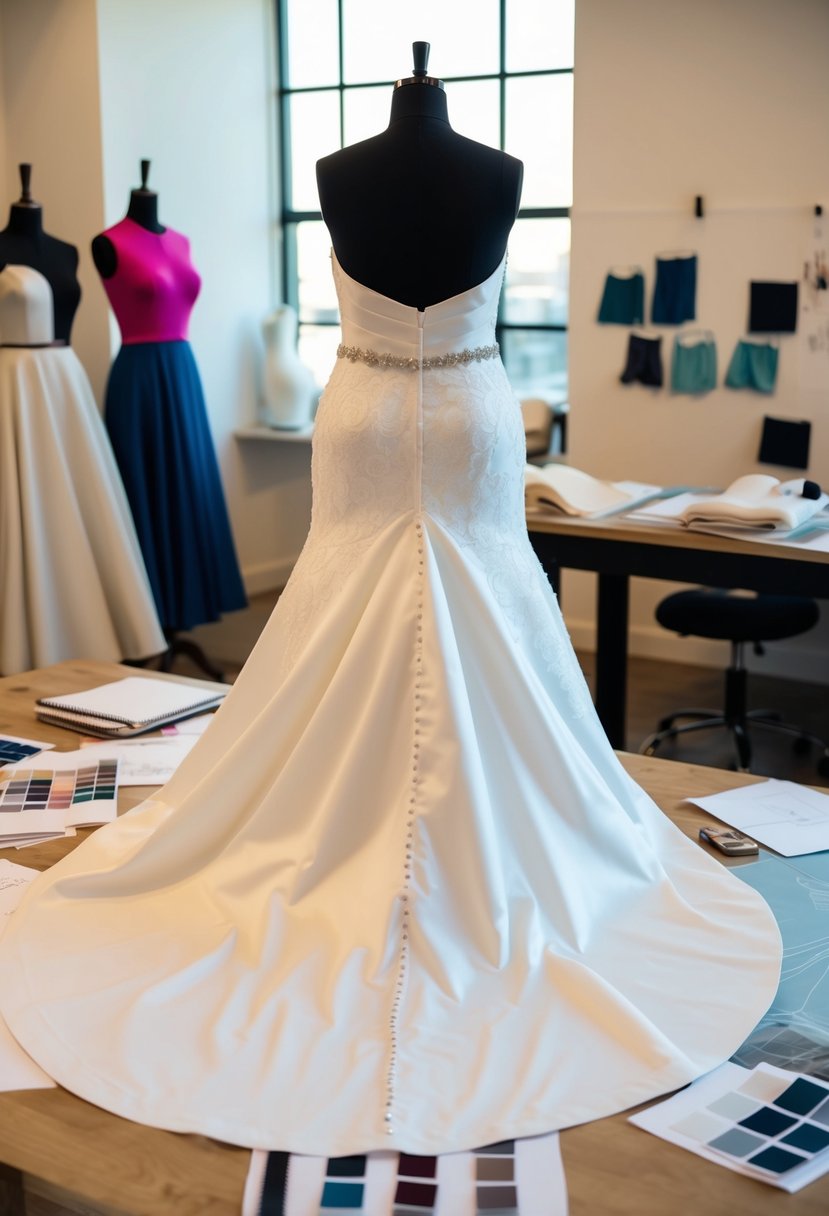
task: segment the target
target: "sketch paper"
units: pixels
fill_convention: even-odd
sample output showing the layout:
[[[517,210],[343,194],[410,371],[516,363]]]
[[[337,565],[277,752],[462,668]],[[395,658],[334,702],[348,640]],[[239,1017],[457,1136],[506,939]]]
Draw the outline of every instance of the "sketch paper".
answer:
[[[771,779],[762,783],[749,785],[714,795],[701,797],[692,797],[685,799],[760,843],[787,857],[829,850],[829,796],[789,781]]]

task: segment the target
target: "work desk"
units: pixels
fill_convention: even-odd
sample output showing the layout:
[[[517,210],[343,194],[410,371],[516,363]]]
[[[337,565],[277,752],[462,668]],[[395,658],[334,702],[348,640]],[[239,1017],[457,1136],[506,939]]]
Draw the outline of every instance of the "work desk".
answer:
[[[250,1152],[195,1135],[179,1135],[135,1124],[104,1111],[59,1088],[0,1094],[0,1214],[14,1216],[25,1212],[25,1193],[46,1195],[87,1216],[239,1216]],[[621,1114],[562,1132],[561,1142],[570,1196],[570,1216],[781,1216],[824,1216],[829,1208],[829,1176],[791,1196],[740,1176],[634,1128]],[[96,662],[69,662],[0,680],[0,731],[54,742],[62,751],[74,748],[78,737],[72,732],[35,721],[34,702],[38,696],[67,692],[127,675],[132,669]],[[695,839],[705,815],[680,803],[689,794],[715,793],[759,778],[636,755],[620,755],[624,766],[686,834]],[[21,850],[0,850],[0,857],[43,869],[52,864],[86,837],[88,829],[76,837]],[[119,809],[123,811],[151,793],[151,789],[129,788],[120,794]],[[742,864],[714,854],[727,864]]]
[[[596,521],[577,517],[527,515],[530,541],[555,590],[559,589],[560,570],[565,567],[598,573],[595,706],[612,745],[619,749],[625,746],[626,687],[629,599],[629,583],[632,576],[726,588],[742,588],[759,592],[829,598],[829,552],[797,546],[721,537],[674,527],[644,524],[617,517]]]

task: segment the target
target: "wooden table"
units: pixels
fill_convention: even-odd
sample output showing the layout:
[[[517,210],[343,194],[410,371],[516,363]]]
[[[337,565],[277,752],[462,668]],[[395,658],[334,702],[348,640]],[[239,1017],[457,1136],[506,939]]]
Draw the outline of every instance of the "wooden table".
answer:
[[[531,542],[554,588],[558,590],[561,567],[597,572],[596,709],[613,747],[625,747],[626,685],[629,600],[629,583],[632,576],[726,588],[742,588],[759,592],[829,598],[829,552],[691,532],[676,527],[638,523],[619,517],[602,520],[530,515],[527,521]]]
[[[23,1213],[22,1193],[53,1196],[71,1210],[103,1216],[239,1216],[250,1153],[197,1135],[179,1135],[126,1121],[59,1089],[0,1093],[0,1215]],[[792,1196],[742,1177],[632,1127],[623,1113],[563,1132],[562,1145],[573,1216],[780,1216],[824,1216],[829,1209],[829,1176]],[[37,722],[32,711],[35,697],[71,691],[129,673],[129,669],[106,663],[67,662],[39,671],[0,679],[0,731],[54,742],[62,751],[73,748],[78,738],[74,733]],[[620,760],[686,834],[695,839],[704,815],[679,803],[690,793],[700,795],[734,787],[760,778],[624,753]],[[25,849],[0,851],[0,857],[46,869],[86,837],[83,830],[76,837]],[[119,796],[122,811],[148,795],[149,789],[129,788]]]

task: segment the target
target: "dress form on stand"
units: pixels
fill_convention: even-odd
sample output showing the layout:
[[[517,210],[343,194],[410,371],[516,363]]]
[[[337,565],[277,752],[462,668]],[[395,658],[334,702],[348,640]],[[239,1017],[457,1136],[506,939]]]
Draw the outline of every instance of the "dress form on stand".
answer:
[[[313,374],[300,360],[297,350],[297,314],[290,305],[284,304],[277,308],[262,321],[262,331],[265,351],[262,419],[265,424],[276,429],[295,430],[311,424],[315,405],[319,392]]]
[[[55,341],[66,344],[70,342],[72,325],[81,297],[81,289],[77,278],[78,260],[78,249],[69,243],[52,236],[44,231],[41,204],[34,200],[31,193],[31,164],[23,163],[19,165],[21,197],[11,205],[7,227],[0,232],[0,266],[7,264],[27,265],[40,272],[49,283],[53,300]]]
[[[21,165],[22,198],[12,205],[8,227],[0,233],[0,672],[6,675],[77,657],[140,663],[164,650],[164,642],[124,487],[86,373],[68,342],[80,295],[77,248],[44,232],[41,206],[30,197],[31,165]]]
[[[168,645],[161,669],[169,670],[177,654],[185,654],[213,679],[223,678],[197,645],[180,633],[246,604],[198,372],[187,339],[187,324],[202,281],[192,266],[187,238],[158,222],[157,194],[147,188],[149,161],[141,161],[141,186],[132,191],[126,217],[92,241],[93,257],[121,329],[123,343],[109,374],[105,417],[128,492]]]
[[[359,282],[402,303],[420,309],[453,296],[486,279],[501,260],[518,209],[523,175],[522,163],[510,155],[457,134],[450,125],[444,82],[426,74],[429,43],[414,43],[414,74],[398,81],[393,91],[389,127],[378,135],[325,157],[316,164],[322,213],[341,267]]]

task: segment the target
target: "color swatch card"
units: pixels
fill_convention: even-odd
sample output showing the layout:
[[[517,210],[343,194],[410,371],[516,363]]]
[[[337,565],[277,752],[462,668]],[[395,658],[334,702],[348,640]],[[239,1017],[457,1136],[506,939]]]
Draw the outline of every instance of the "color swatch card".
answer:
[[[54,744],[41,741],[32,740],[9,735],[0,735],[0,768],[28,759],[45,750],[54,748]]]
[[[39,756],[10,768],[0,769],[0,845],[19,845],[66,834],[76,827],[98,825],[113,820],[117,813],[117,788],[118,760],[89,758],[80,751],[62,753],[56,752],[45,758]]]
[[[242,1206],[242,1216],[372,1216],[540,1216],[568,1216],[568,1197],[557,1131],[546,1135],[496,1143],[469,1151],[430,1156],[381,1151],[335,1158],[253,1150]]]
[[[829,1172],[829,1084],[809,1076],[762,1064],[751,1070],[727,1062],[672,1098],[630,1117],[630,1123],[728,1168],[792,1193]]]

